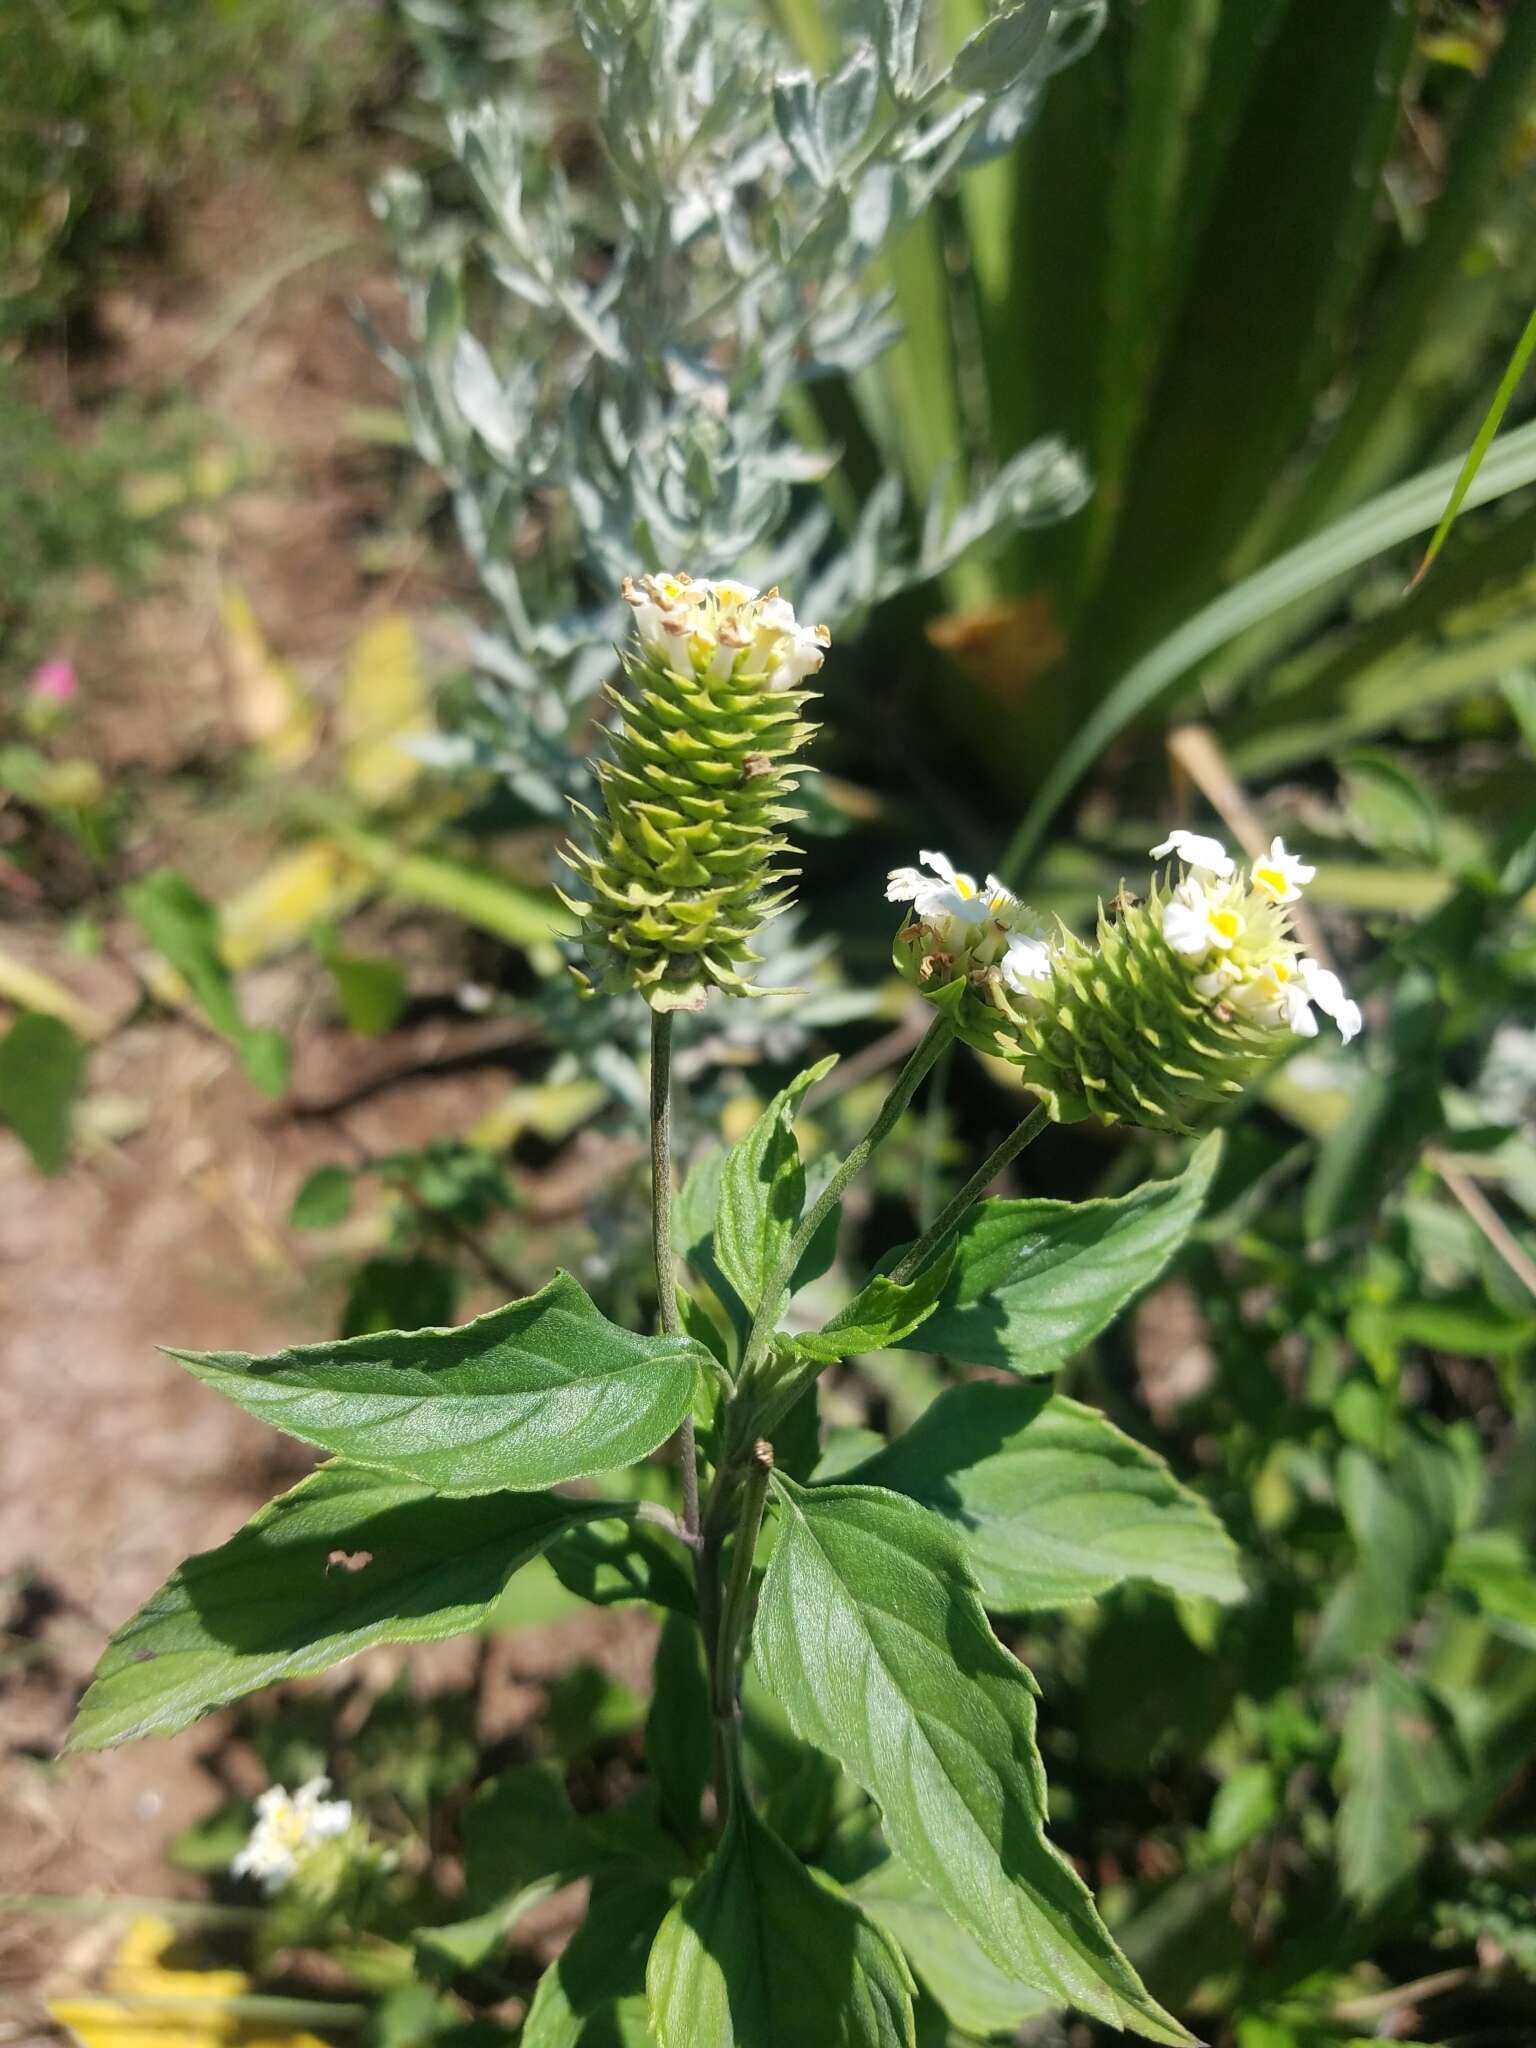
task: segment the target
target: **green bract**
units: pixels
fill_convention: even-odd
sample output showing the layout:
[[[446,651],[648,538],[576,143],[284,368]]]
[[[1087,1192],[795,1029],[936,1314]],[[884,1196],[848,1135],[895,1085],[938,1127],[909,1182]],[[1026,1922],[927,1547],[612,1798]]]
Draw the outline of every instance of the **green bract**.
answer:
[[[590,828],[592,845],[563,855],[591,893],[583,900],[566,899],[583,921],[592,976],[604,990],[636,989],[659,1012],[700,1008],[711,990],[750,995],[755,934],[789,899],[786,826],[803,814],[785,804],[798,779],[791,761],[816,730],[800,716],[812,693],[796,686],[821,666],[827,630],[802,628],[777,592],[762,596],[741,584],[694,581],[679,574],[625,582],[625,596],[635,609],[638,646],[623,656],[630,691],[608,691],[619,717],[610,735],[611,756],[596,765],[604,816],[577,805]]]

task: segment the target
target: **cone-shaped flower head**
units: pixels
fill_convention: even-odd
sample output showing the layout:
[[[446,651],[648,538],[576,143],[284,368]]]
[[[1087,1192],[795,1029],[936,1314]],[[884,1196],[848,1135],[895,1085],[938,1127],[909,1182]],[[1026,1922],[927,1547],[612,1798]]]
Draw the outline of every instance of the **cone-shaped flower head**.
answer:
[[[1145,902],[1123,896],[1100,917],[1092,945],[1059,926],[1051,936],[991,877],[981,891],[939,854],[921,856],[932,877],[911,869],[893,871],[887,896],[913,904],[894,945],[897,964],[950,1018],[966,1041],[1015,1065],[1060,1122],[1086,1116],[1184,1130],[1205,1109],[1235,1095],[1298,1038],[1317,1035],[1317,1009],[1332,1019],[1346,1042],[1360,1030],[1361,1014],[1334,973],[1299,953],[1287,913],[1315,872],[1276,841],[1245,875],[1215,839],[1177,831],[1152,853],[1178,862],[1153,882]]]
[[[637,644],[623,655],[629,690],[607,692],[617,711],[609,756],[595,766],[605,815],[584,811],[592,843],[562,855],[586,887],[585,899],[565,898],[582,920],[593,979],[606,990],[637,989],[657,1011],[699,1008],[713,989],[750,996],[754,935],[790,898],[786,826],[804,814],[785,805],[799,778],[794,758],[816,730],[801,715],[812,694],[799,686],[820,668],[830,639],[825,627],[804,628],[783,596],[730,582],[695,581],[680,573],[625,581],[624,596],[634,610]]]

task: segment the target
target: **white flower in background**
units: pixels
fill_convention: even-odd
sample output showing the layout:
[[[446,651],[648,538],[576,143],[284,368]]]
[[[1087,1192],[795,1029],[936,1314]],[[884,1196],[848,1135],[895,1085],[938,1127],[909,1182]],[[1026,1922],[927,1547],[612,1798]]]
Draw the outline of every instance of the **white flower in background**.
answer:
[[[1267,859],[1255,862],[1251,869],[1252,884],[1276,903],[1283,905],[1299,900],[1304,886],[1315,878],[1316,868],[1287,852],[1282,838],[1276,837],[1272,841]]]
[[[922,850],[919,867],[896,868],[888,875],[886,901],[911,904],[912,912],[899,940],[920,964],[919,982],[937,987],[962,977],[996,991],[1003,987],[1017,994],[1040,994],[1041,985],[1051,980],[1050,943],[1034,916],[996,876],[989,874],[980,885],[973,876],[961,871],[939,850]]]
[[[1168,948],[1191,968],[1194,994],[1269,1027],[1284,1028],[1305,1039],[1318,1035],[1317,1010],[1332,1019],[1346,1044],[1362,1029],[1361,1013],[1335,973],[1299,952],[1286,914],[1316,870],[1289,852],[1280,838],[1273,839],[1267,857],[1254,862],[1247,876],[1238,872],[1218,841],[1177,831],[1151,853],[1158,858],[1175,852],[1192,871],[1179,881],[1161,907],[1161,931]]]
[[[322,1775],[307,1782],[291,1795],[283,1786],[270,1787],[256,1799],[257,1818],[247,1842],[231,1863],[231,1875],[255,1877],[269,1894],[276,1892],[292,1877],[302,1856],[321,1841],[340,1835],[351,1825],[352,1807],[350,1801],[325,1799],[331,1781]]]
[[[1229,878],[1234,873],[1234,862],[1220,841],[1210,837],[1176,828],[1163,843],[1151,849],[1152,858],[1161,859],[1171,856],[1180,859],[1194,873],[1221,879]]]
[[[790,603],[774,589],[765,594],[740,582],[691,578],[682,574],[662,574],[624,580],[623,595],[634,611],[636,631],[645,647],[669,670],[716,683],[731,680],[765,683],[770,690],[791,689],[821,668],[830,639],[826,626],[801,626]]]

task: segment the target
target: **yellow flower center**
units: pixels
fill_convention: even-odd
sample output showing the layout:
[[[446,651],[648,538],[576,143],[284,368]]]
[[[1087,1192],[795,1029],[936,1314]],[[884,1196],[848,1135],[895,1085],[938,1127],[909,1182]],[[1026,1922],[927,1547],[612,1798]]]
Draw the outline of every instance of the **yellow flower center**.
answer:
[[[1245,923],[1237,912],[1225,909],[1212,911],[1209,918],[1210,929],[1217,944],[1230,947],[1241,933]]]

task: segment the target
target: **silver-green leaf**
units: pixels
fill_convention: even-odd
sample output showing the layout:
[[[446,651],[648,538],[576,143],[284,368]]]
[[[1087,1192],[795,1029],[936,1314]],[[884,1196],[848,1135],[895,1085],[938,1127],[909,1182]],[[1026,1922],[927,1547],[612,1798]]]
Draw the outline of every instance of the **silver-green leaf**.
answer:
[[[458,1501],[359,1467],[325,1466],[261,1510],[233,1539],[217,1549],[190,1558],[109,1642],[69,1737],[73,1749],[101,1748],[152,1734],[173,1734],[215,1708],[269,1685],[313,1675],[377,1644],[431,1642],[483,1625],[512,1574],[563,1532],[585,1521],[625,1511],[613,1503],[510,1493]]]
[[[1153,2000],[1117,1948],[1074,1870],[1045,1840],[1046,1784],[1035,1741],[1034,1681],[992,1634],[955,1533],[915,1503],[883,1490],[846,1484],[806,1490],[775,1480],[782,1515],[757,1614],[755,1650],[763,1678],[784,1706],[799,1736],[830,1752],[881,1807],[886,1835],[905,1863],[1007,1976],[1107,2022],[1166,2043],[1190,2038]]]
[[[738,1796],[711,1865],[682,1902],[666,1917],[651,1953],[647,1975],[651,2028],[659,2048],[788,2048],[788,2044],[815,2043],[817,2048],[915,2048],[912,1979],[897,1948],[832,1881],[812,1875]]]
[[[944,1391],[907,1432],[845,1477],[863,1484],[887,1488],[927,1507],[955,1527],[987,1607],[998,1613],[1017,1613],[1090,1599],[1127,1580],[1147,1580],[1178,1594],[1235,1602],[1245,1592],[1238,1551],[1207,1503],[1176,1480],[1163,1460],[1117,1429],[1100,1412],[1037,1386],[980,1381]]]
[[[348,1460],[389,1471],[454,1495],[538,1489],[632,1463],[656,1448],[677,1429],[691,1402],[697,1371],[708,1368],[708,1355],[694,1338],[636,1335],[607,1320],[571,1276],[560,1273],[535,1295],[504,1306],[460,1327],[382,1332],[300,1347],[260,1359],[237,1353],[171,1352],[188,1369],[263,1421]]]
[[[1220,1136],[1212,1134],[1199,1145],[1184,1172],[1172,1180],[1148,1182],[1126,1197],[1073,1203],[1047,1200],[990,1200],[977,1205],[959,1232],[953,1269],[935,1311],[901,1344],[972,1364],[996,1366],[1027,1377],[1049,1373],[1098,1335],[1134,1297],[1155,1279],[1186,1241],[1198,1218],[1220,1156]]]

